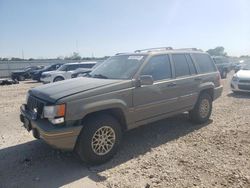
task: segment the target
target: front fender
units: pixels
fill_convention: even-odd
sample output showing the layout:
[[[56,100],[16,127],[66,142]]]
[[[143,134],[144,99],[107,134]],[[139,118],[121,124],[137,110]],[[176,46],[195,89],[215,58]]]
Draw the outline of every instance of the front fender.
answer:
[[[123,101],[119,99],[108,99],[106,100],[99,101],[83,104],[73,104],[75,103],[68,104],[67,109],[66,120],[79,120],[83,118],[87,115],[91,113],[100,111],[105,110],[117,108],[121,110],[122,110],[126,119],[128,112],[128,108],[127,104]]]

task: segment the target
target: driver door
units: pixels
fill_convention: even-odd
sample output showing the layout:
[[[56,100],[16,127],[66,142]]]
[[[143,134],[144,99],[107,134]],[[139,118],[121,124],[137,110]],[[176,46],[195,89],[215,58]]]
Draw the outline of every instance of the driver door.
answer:
[[[153,77],[154,81],[153,85],[143,85],[134,89],[133,97],[134,111],[134,117],[135,123],[149,119],[154,118],[158,116],[166,114],[172,111],[175,111],[177,99],[175,91],[176,84],[172,78],[172,70],[170,60],[168,55],[158,55],[152,57],[144,67],[140,74],[141,75],[150,75]]]

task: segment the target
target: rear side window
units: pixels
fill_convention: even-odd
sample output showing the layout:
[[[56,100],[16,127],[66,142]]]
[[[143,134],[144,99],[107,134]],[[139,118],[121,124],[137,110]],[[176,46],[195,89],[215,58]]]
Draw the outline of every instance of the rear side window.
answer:
[[[190,75],[189,67],[185,54],[173,54],[172,56],[174,64],[175,69],[175,73],[176,77],[180,77]]]
[[[82,68],[91,68],[96,64],[91,63],[93,64],[80,64],[79,67]]]
[[[192,59],[190,55],[188,54],[186,54],[187,61],[189,66],[190,74],[192,75],[196,74],[196,70]]]
[[[141,75],[150,75],[153,77],[154,81],[166,79],[172,78],[171,68],[170,61],[168,55],[159,55],[157,56],[153,56],[149,61],[145,67],[143,69],[141,73]]]
[[[209,56],[210,55],[204,54],[200,54],[196,53],[198,54],[193,54],[194,59],[197,65],[198,66],[201,73],[207,73],[211,72],[216,71],[216,69],[212,60]]]
[[[68,65],[67,70],[68,71],[74,70],[80,67],[76,64],[72,64],[74,65]]]

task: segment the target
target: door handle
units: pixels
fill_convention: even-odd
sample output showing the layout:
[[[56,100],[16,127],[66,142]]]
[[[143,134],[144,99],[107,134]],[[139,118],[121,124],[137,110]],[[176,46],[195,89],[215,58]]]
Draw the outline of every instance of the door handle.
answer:
[[[169,87],[175,87],[177,84],[173,82],[171,83],[170,83],[166,86]]]

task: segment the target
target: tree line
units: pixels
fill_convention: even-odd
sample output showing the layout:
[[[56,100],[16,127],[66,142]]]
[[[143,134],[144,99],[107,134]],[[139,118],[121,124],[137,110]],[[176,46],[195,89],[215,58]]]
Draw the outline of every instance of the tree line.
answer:
[[[57,59],[66,60],[81,60],[85,61],[98,60],[103,60],[108,58],[110,56],[98,57],[81,57],[79,53],[75,52],[72,52],[74,53],[70,56],[63,57],[61,56],[54,59],[42,59],[45,60],[53,60]],[[226,54],[225,49],[223,46],[219,46],[212,49],[207,50],[206,52],[210,54],[212,56],[222,56],[229,57],[227,53]],[[0,56],[0,61],[24,61],[22,60],[28,61],[37,60],[39,59],[28,58],[30,59],[15,58],[17,57],[7,58],[1,58]],[[242,58],[250,58],[250,55],[243,55],[239,57]],[[39,60],[41,60],[40,58]]]

